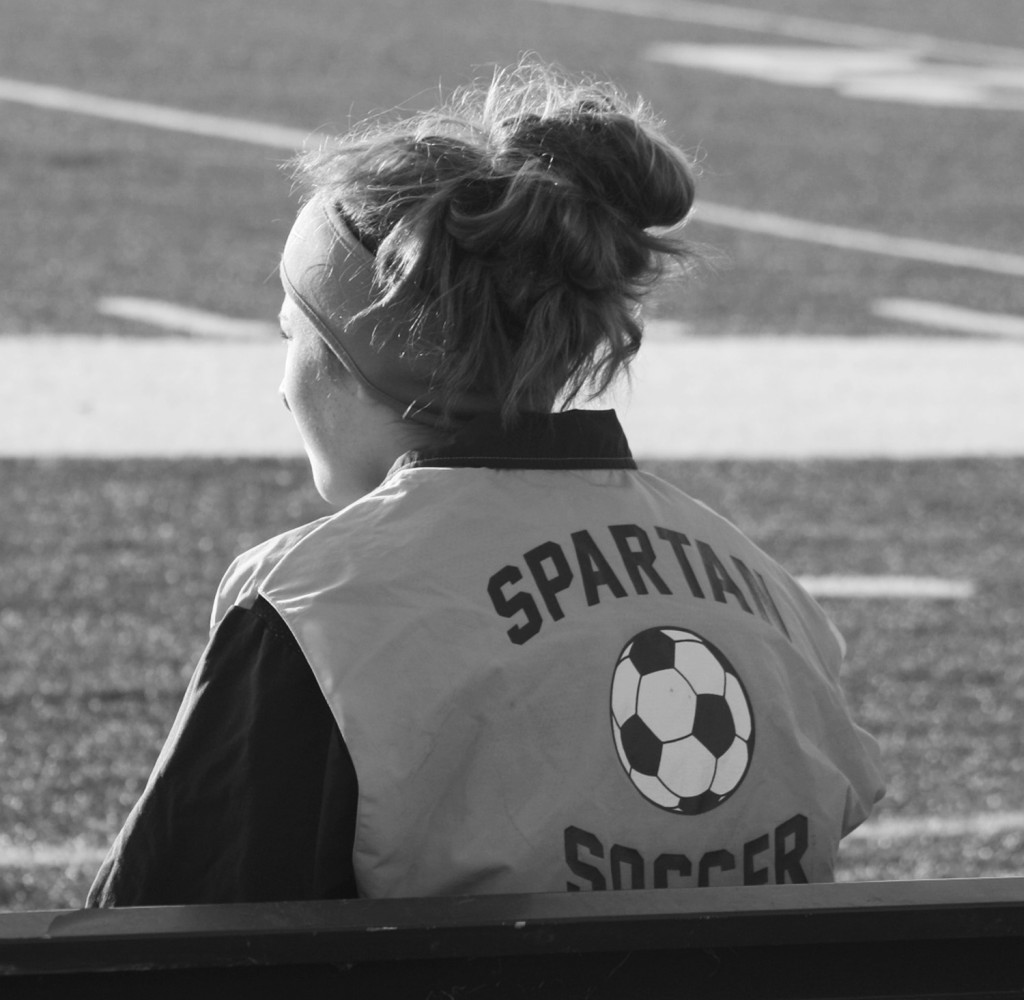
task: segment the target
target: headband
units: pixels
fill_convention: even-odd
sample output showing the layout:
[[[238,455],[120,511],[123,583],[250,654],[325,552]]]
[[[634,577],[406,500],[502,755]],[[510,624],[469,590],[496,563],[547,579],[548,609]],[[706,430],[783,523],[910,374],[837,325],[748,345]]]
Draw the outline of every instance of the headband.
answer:
[[[376,399],[399,411],[404,418],[434,427],[446,422],[430,359],[409,347],[412,310],[408,296],[379,306],[380,293],[375,284],[375,258],[351,229],[336,207],[325,197],[315,197],[300,210],[284,247],[279,273],[286,293],[311,321],[330,350]],[[456,419],[498,410],[497,402],[481,394],[466,393],[452,401],[451,412]]]

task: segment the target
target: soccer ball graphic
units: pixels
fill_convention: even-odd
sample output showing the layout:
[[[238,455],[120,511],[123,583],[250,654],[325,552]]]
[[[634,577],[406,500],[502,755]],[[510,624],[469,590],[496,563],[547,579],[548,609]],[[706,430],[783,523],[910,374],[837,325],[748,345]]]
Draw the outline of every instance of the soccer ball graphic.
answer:
[[[704,813],[721,804],[739,787],[749,768],[754,748],[754,722],[747,694],[734,668],[717,648],[695,633],[678,627],[649,628],[635,635],[621,652],[614,673],[611,692],[612,729],[619,759],[633,784],[647,800],[668,811],[689,815]]]

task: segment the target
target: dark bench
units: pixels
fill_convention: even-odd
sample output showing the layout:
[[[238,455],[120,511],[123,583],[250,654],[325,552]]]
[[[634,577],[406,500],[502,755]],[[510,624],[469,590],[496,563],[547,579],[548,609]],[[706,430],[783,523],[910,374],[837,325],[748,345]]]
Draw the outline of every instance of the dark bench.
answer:
[[[1024,878],[1010,878],[455,898],[248,904],[0,914],[0,996],[176,998],[278,996],[291,1000],[320,996],[476,1000],[492,997],[673,1000],[680,998],[1024,997]]]

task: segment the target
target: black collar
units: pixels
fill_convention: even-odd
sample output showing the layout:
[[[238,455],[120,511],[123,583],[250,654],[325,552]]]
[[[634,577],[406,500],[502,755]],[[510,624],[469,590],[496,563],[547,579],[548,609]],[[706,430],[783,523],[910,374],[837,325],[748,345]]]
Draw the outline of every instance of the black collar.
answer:
[[[398,460],[392,470],[429,467],[581,469],[636,469],[636,465],[614,410],[571,410],[552,414],[525,413],[510,431],[504,431],[497,415],[485,414],[472,418],[442,445],[410,451]]]

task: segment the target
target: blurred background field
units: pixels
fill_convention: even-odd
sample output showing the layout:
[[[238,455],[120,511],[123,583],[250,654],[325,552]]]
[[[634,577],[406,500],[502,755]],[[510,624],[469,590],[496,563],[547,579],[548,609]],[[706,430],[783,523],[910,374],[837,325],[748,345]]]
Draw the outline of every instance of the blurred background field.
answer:
[[[5,541],[3,628],[5,660],[0,686],[2,713],[3,822],[0,847],[22,847],[22,863],[0,871],[0,902],[11,908],[80,904],[101,852],[141,790],[204,642],[211,594],[232,556],[258,540],[325,512],[301,460],[68,462],[0,462],[5,498],[0,520]],[[846,688],[859,720],[881,739],[890,786],[883,817],[963,817],[1020,810],[1024,768],[1024,589],[1018,557],[1024,543],[1023,460],[949,462],[673,462],[650,467],[729,515],[795,572],[909,573],[972,579],[977,596],[965,602],[825,601],[851,646]],[[901,833],[893,838],[847,841],[841,875],[850,878],[910,878],[1017,873],[1024,846],[1020,829],[999,829],[987,835],[930,836]],[[44,864],[46,845],[72,845],[56,865]]]
[[[793,39],[523,0],[346,0],[308,0],[286,5],[273,0],[228,0],[219,4],[51,0],[4,0],[0,75],[116,97],[309,129],[340,129],[351,119],[396,105],[429,106],[439,93],[531,50],[571,68],[608,77],[645,96],[670,122],[672,135],[701,162],[701,196],[707,200],[891,233],[1010,251],[1019,251],[1024,211],[1019,172],[1020,114],[842,98],[820,89],[762,85],[743,78],[656,63],[643,58],[648,46],[669,40],[714,44],[793,45]],[[0,187],[5,206],[0,322],[3,330],[107,331],[112,325],[94,311],[97,298],[110,294],[151,296],[248,318],[276,314],[274,264],[296,204],[279,169],[284,152],[122,125],[93,117],[53,113],[9,103],[3,106],[5,136]],[[699,210],[692,238],[713,245],[720,272],[668,294],[660,310],[692,322],[702,331],[866,334],[888,329],[868,308],[880,296],[937,297],[994,313],[1024,310],[1022,282],[736,234],[700,226]],[[1024,48],[1024,28],[1016,0],[914,0],[902,4],[761,0],[758,7]]]
[[[664,0],[665,17],[526,0],[314,0],[160,4],[149,0],[4,0],[0,7],[0,77],[300,129],[330,131],[377,109],[432,104],[439,92],[530,52],[645,94],[700,165],[699,196],[712,203],[878,233],[1019,255],[1024,231],[1024,120],[1010,100],[1024,94],[1024,29],[1017,0],[834,0],[771,0],[703,5]],[[100,857],[143,785],[205,638],[210,598],[227,562],[244,547],[324,511],[301,457],[165,459],[156,441],[147,458],[0,457],[0,908],[79,906]],[[840,461],[827,446],[796,461],[663,459],[647,465],[724,512],[798,574],[911,575],[970,581],[974,596],[960,600],[822,598],[851,645],[847,688],[856,716],[881,740],[891,787],[879,817],[903,822],[846,843],[841,878],[911,878],[1020,873],[1024,865],[1024,453],[940,458],[887,455],[885,414],[862,413],[878,430],[877,456]],[[103,314],[104,297],[133,295],[272,324],[280,302],[274,266],[297,203],[281,167],[287,151],[54,110],[1,97],[0,336],[106,334],[157,341],[189,334]],[[834,247],[711,224],[698,211],[688,231],[708,261],[690,281],[675,283],[650,304],[650,314],[701,336],[915,338],[979,338],[986,316],[1024,317],[1024,276]],[[961,106],[846,97],[830,88],[789,86],[649,59],[653,44],[814,46],[786,34],[786,20],[740,30],[681,17],[707,7],[795,16],[988,46],[1007,80]],[[976,332],[887,320],[876,305],[894,297],[970,309],[982,317]],[[33,428],[7,407],[0,442],[31,439]],[[719,406],[758,415],[758,399],[737,398],[725,380]],[[985,58],[921,57],[923,64],[979,71]],[[970,417],[951,391],[949,425]],[[680,371],[679,393],[701,372]],[[1024,406],[1005,418],[1024,425]],[[1024,386],[1024,337],[1017,363]]]

